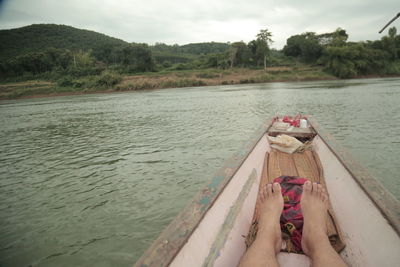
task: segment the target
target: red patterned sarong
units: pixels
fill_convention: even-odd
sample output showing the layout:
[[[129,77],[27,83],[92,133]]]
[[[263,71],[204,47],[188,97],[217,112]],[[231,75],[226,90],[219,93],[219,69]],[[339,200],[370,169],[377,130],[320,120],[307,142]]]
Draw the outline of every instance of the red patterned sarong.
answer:
[[[279,183],[282,189],[282,194],[284,201],[284,208],[280,219],[280,223],[282,232],[287,234],[290,238],[293,248],[287,250],[294,250],[293,252],[302,253],[301,243],[303,223],[303,217],[300,204],[301,197],[303,189],[302,186],[307,180],[307,179],[294,176],[281,176],[272,181]]]

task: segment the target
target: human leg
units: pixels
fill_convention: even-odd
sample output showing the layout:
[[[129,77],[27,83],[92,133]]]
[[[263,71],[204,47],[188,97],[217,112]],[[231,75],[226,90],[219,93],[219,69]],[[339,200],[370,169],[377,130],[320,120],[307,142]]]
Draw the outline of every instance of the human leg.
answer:
[[[276,258],[276,254],[280,251],[282,242],[281,237],[281,233],[279,220],[283,209],[283,199],[279,183],[269,184],[261,190],[259,197],[261,201],[260,220],[259,218],[258,230],[256,239],[242,258],[239,267],[247,267],[249,266],[254,267],[262,266],[265,267],[274,267],[279,265]]]
[[[300,202],[304,220],[302,236],[302,242],[301,242],[304,253],[310,257],[312,262],[312,266],[316,267],[323,266],[327,267],[340,266],[346,266],[346,265],[339,255],[332,247],[329,241],[327,233],[326,224],[328,204],[328,198],[326,192],[320,184],[308,182],[304,183],[302,197]]]

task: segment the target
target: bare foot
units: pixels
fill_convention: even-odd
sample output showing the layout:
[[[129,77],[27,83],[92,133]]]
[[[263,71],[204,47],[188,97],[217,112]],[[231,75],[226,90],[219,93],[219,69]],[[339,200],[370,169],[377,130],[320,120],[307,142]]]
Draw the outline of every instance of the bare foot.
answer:
[[[326,244],[327,242],[329,245],[329,240],[327,234],[326,224],[328,204],[328,198],[325,191],[321,185],[316,183],[312,183],[308,180],[303,186],[303,190],[302,197],[300,202],[303,215],[304,219],[304,223],[303,227],[301,244],[303,250],[305,254],[311,256],[316,250],[318,245],[322,243]]]
[[[278,182],[273,184],[267,184],[261,191],[259,195],[261,202],[260,215],[258,231],[257,238],[265,238],[264,242],[268,242],[274,249],[276,255],[281,249],[282,242],[281,235],[280,222],[280,218],[283,208],[283,199],[280,185]]]
[[[264,267],[266,266],[275,267],[279,266],[277,261],[276,254],[280,251],[282,242],[281,237],[280,223],[279,223],[281,214],[283,209],[283,199],[279,183],[274,183],[273,185],[269,184],[261,188],[259,196],[261,204],[259,209],[260,215],[258,226],[258,232],[255,240],[246,252],[241,259],[239,266],[242,267]]]

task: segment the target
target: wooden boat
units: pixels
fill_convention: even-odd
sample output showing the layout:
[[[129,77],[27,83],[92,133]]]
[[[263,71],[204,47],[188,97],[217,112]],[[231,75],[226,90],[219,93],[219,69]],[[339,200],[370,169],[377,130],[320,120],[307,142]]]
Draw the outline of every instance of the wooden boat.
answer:
[[[225,163],[208,184],[170,224],[136,263],[135,266],[237,266],[246,249],[246,241],[256,216],[257,195],[261,183],[265,183],[267,174],[273,175],[278,168],[268,163],[274,152],[266,136],[278,134],[272,120],[268,120],[241,150]],[[308,117],[308,129],[296,129],[292,132],[282,131],[296,137],[310,140],[312,151],[316,156],[324,182],[329,194],[336,229],[342,243],[339,249],[341,257],[351,266],[400,266],[400,204],[390,193],[361,166],[312,118]],[[310,259],[302,254],[280,252],[277,257],[281,266],[310,266]]]

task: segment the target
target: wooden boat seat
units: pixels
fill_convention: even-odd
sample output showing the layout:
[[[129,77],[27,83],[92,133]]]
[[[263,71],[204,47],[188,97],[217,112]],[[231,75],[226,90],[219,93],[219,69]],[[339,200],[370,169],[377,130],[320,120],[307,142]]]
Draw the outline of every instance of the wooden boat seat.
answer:
[[[323,171],[318,155],[311,150],[306,150],[301,153],[297,153],[289,154],[272,149],[270,153],[267,153],[265,157],[263,170],[260,184],[260,188],[266,184],[271,183],[276,178],[282,175],[293,176],[297,176],[309,179],[313,182],[317,182],[323,185],[327,191]],[[344,240],[338,223],[335,217],[331,204],[329,203],[327,227],[328,231],[328,235],[332,246],[339,253],[345,246]],[[246,238],[246,244],[248,248],[256,238],[259,214],[258,209],[260,203],[257,201],[251,227],[248,235]],[[283,237],[286,242],[286,246],[282,251],[291,252],[292,245],[289,239],[285,239],[285,235]]]

